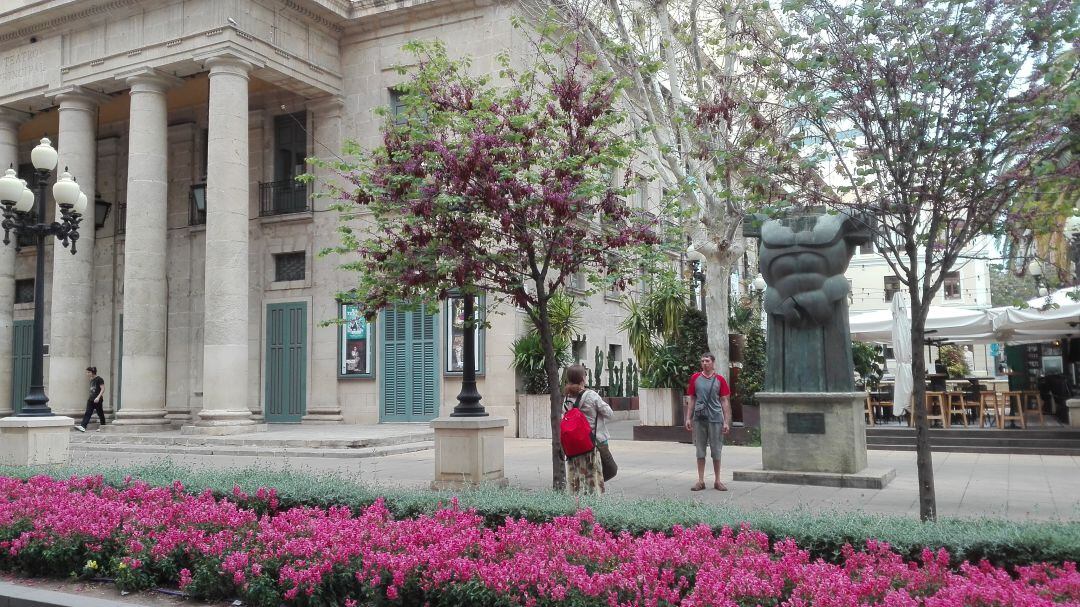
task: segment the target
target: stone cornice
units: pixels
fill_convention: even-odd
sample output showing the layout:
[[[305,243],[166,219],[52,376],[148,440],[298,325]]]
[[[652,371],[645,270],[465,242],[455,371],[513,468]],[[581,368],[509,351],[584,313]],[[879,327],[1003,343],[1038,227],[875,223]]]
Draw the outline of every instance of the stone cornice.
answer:
[[[4,33],[0,35],[0,44],[10,41],[28,37],[34,34],[74,22],[79,21],[103,14],[107,14],[113,11],[138,4],[140,0],[110,0],[110,1],[77,11],[64,13],[47,20],[41,21]]]
[[[174,86],[181,84],[183,80],[151,67],[141,66],[133,69],[125,70],[113,74],[115,79],[124,82],[133,87],[137,85],[146,85],[155,90],[164,91]]]
[[[343,28],[338,21],[329,19],[318,12],[311,9],[304,5],[316,3],[311,0],[282,0],[282,4],[287,8],[313,22],[330,29],[339,34],[343,32]],[[324,0],[316,4],[323,5],[327,11],[332,11],[343,19],[351,15],[352,6],[350,2],[339,0]],[[324,5],[332,5],[327,7]]]

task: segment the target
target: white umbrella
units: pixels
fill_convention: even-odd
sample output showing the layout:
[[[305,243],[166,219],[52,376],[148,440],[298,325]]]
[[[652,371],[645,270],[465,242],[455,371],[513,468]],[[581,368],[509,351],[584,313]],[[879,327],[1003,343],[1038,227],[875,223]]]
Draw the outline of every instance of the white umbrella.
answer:
[[[901,292],[894,295],[892,299],[891,311],[893,319],[892,330],[892,340],[896,364],[893,403],[893,414],[898,417],[909,407],[913,390],[911,336],[910,316],[906,294]]]

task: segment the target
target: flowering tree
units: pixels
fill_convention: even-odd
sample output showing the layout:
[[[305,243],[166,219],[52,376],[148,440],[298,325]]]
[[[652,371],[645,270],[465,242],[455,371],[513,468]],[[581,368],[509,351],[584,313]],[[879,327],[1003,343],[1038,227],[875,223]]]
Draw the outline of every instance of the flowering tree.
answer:
[[[759,62],[751,60],[762,49],[745,44],[745,40],[773,36],[775,19],[757,3],[726,0],[658,0],[642,3],[635,0],[526,0],[523,4],[537,18],[580,33],[581,39],[610,70],[625,76],[628,84],[622,96],[635,128],[645,137],[648,166],[683,211],[685,233],[707,260],[704,267],[708,342],[720,369],[728,369],[729,297],[730,278],[745,250],[741,227],[746,214],[786,205],[773,176],[789,170],[777,168],[800,162],[789,139],[796,115],[788,107],[771,101],[778,93],[762,75]]]
[[[550,307],[553,298],[577,272],[585,272],[593,282],[621,288],[655,252],[653,224],[633,215],[611,180],[612,172],[625,169],[637,146],[621,126],[626,116],[615,107],[621,83],[573,47],[561,54],[554,45],[538,44],[536,66],[522,71],[511,69],[509,56],[501,56],[503,87],[487,76],[470,76],[467,62],[450,59],[441,43],[413,43],[408,46],[417,62],[402,88],[404,108],[386,121],[382,146],[368,153],[351,144],[345,153],[359,158],[358,163],[337,165],[346,186],[331,189],[341,200],[343,242],[337,252],[358,257],[344,266],[358,273],[358,287],[349,295],[370,316],[395,303],[438,300],[456,291],[466,295],[486,294],[489,303],[506,302],[526,311],[539,331],[551,401],[553,485],[560,489],[566,481],[557,426],[563,410]]]
[[[980,236],[1000,230],[1012,203],[1036,189],[1041,181],[1056,175],[1075,175],[1074,158],[1063,153],[1078,105],[1076,54],[1066,42],[1077,35],[1077,5],[1069,0],[954,0],[912,3],[894,0],[785,0],[781,20],[790,33],[780,37],[758,38],[755,43],[772,51],[762,64],[776,88],[788,91],[783,104],[798,110],[808,168],[833,167],[826,183],[807,179],[807,173],[789,175],[783,187],[807,204],[823,204],[877,218],[871,227],[879,250],[906,289],[911,301],[912,352],[923,353],[928,308],[949,273]],[[924,398],[925,360],[918,354],[912,362],[921,517],[936,518],[933,473]]]

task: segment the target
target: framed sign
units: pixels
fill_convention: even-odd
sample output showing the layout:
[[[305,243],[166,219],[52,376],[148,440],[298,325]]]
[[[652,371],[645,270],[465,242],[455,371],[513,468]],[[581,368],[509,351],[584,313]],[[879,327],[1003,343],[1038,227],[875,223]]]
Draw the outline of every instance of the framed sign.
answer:
[[[370,378],[374,376],[373,352],[374,348],[372,325],[363,316],[360,312],[359,306],[351,304],[341,304],[339,309],[340,317],[343,321],[339,327],[339,377],[353,377]]]
[[[447,313],[446,332],[445,373],[450,374],[462,374],[464,366],[463,360],[463,349],[465,332],[464,327],[464,298],[458,295],[453,295],[446,300]],[[477,323],[474,329],[475,333],[475,367],[477,375],[484,374],[483,362],[484,358],[483,301],[483,297],[476,297],[474,308],[475,318]]]

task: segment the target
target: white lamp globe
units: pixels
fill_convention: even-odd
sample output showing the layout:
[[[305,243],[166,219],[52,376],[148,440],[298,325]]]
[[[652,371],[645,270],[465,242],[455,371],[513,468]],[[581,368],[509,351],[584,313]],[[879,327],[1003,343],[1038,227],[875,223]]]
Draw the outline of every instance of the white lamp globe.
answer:
[[[686,251],[687,257],[690,261],[696,261],[702,264],[706,260],[705,256],[700,252],[696,250],[695,246],[691,244]]]
[[[53,187],[53,196],[59,206],[69,208],[73,207],[77,201],[81,192],[77,183],[73,180],[71,175],[65,170]]]
[[[19,212],[28,212],[33,208],[35,201],[35,194],[29,187],[25,187],[26,182],[22,181],[24,188],[19,200],[15,206],[15,210]]]
[[[1080,216],[1073,215],[1067,219],[1064,225],[1064,232],[1065,236],[1071,239],[1075,236],[1080,235]]]
[[[58,152],[51,146],[51,142],[47,137],[43,137],[38,145],[31,151],[31,160],[34,167],[39,170],[52,170],[56,167],[58,159]]]
[[[1034,259],[1028,263],[1028,270],[1031,275],[1036,278],[1042,276],[1042,264],[1038,259]]]
[[[20,200],[24,186],[23,182],[19,180],[14,169],[8,168],[3,177],[0,177],[0,201],[16,203]]]
[[[87,207],[88,201],[86,194],[82,192],[80,192],[77,200],[73,208],[74,212],[80,214],[80,215],[84,214]]]
[[[753,279],[751,287],[757,291],[764,291],[767,285],[763,277],[760,273]]]

